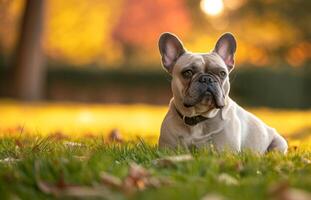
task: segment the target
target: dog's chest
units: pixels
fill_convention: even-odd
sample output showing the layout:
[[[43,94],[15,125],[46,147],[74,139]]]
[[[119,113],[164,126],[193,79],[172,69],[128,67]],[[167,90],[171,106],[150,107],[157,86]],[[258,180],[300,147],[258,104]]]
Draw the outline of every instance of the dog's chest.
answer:
[[[189,132],[188,137],[191,139],[201,137],[204,135],[204,126],[200,124],[189,128]]]
[[[183,134],[181,137],[183,144],[189,147],[190,146],[194,146],[198,147],[207,146],[213,143],[213,135],[216,133],[218,133],[217,128],[216,128],[212,126],[208,126],[204,123],[193,126],[188,128],[187,134]]]

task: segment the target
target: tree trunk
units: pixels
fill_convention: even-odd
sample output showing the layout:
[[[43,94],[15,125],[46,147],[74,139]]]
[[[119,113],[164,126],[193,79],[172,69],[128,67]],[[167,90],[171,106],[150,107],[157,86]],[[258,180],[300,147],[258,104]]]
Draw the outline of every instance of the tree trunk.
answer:
[[[45,72],[43,64],[43,57],[41,45],[42,31],[43,27],[44,9],[45,0],[28,0],[24,3],[26,3],[21,26],[20,30],[20,34],[17,45],[14,59],[12,68],[13,82],[12,86],[13,88],[12,94],[16,97],[25,100],[39,100],[42,96],[43,89],[45,76]]]

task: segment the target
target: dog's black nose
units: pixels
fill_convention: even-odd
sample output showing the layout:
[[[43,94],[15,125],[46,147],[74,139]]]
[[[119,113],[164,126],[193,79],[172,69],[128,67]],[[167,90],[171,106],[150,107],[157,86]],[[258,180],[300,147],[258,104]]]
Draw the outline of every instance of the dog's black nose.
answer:
[[[199,82],[204,83],[212,83],[213,82],[213,78],[209,75],[203,75],[199,78]]]

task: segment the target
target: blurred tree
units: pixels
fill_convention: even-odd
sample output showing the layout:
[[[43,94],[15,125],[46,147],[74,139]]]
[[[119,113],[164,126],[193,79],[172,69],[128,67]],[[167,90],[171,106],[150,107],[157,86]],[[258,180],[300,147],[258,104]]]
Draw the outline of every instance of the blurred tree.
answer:
[[[141,64],[149,67],[160,64],[156,45],[159,34],[164,31],[171,31],[180,36],[190,51],[208,51],[213,47],[216,40],[222,32],[228,31],[232,32],[237,36],[238,44],[237,63],[246,66],[272,66],[282,65],[289,66],[303,66],[310,62],[311,54],[311,14],[310,9],[311,1],[303,0],[223,0],[224,8],[220,15],[214,16],[207,15],[200,6],[201,0],[116,0],[112,1],[102,0],[87,1],[83,0],[54,0],[47,1],[46,24],[43,35],[43,44],[44,52],[51,63],[57,63],[54,65],[69,64],[66,66],[88,66],[93,65],[118,67],[123,60],[123,64]],[[0,54],[7,58],[15,42],[16,24],[19,24],[20,9],[26,0],[0,0]]]
[[[12,91],[14,96],[24,100],[39,100],[42,96],[42,87],[43,89],[45,71],[44,69],[42,52],[41,47],[41,41],[45,0],[27,0],[25,7],[21,26],[20,30],[20,34],[17,45],[15,54],[14,61],[12,68],[12,78],[13,82],[12,87]]]
[[[198,41],[189,42],[198,49],[201,49],[206,40],[204,42],[204,36],[213,38],[225,31],[233,32],[238,37],[238,46],[237,61],[246,65],[250,64],[258,66],[264,66],[268,65],[279,66],[289,65],[294,66],[304,66],[311,58],[311,14],[310,10],[311,6],[311,1],[301,0],[289,0],[285,1],[281,0],[223,0],[225,8],[221,15],[215,17],[206,15],[200,9],[199,4],[202,0],[187,0],[187,4],[189,9],[191,18],[193,22],[194,30],[193,34]]]
[[[190,22],[187,9],[183,0],[156,0],[158,1],[148,0],[143,1],[139,0],[125,0],[122,14],[118,22],[113,31],[113,35],[116,40],[122,44],[125,58],[137,57],[135,53],[139,52],[146,58],[146,52],[154,51],[158,52],[156,47],[157,41],[161,33],[167,31],[174,32],[180,36],[182,36],[190,30]],[[132,61],[126,58],[125,63],[131,62]]]
[[[9,57],[13,49],[17,34],[18,23],[16,23],[20,17],[21,16],[21,12],[24,7],[24,0],[7,0],[5,1],[0,1],[0,53],[0,57],[5,60],[5,64],[7,67],[8,63]],[[4,67],[2,66],[0,65],[0,67]]]
[[[111,1],[103,0],[94,0],[90,1],[80,0],[53,0],[47,2],[46,16],[46,20],[44,32],[44,40],[43,47],[48,58],[58,63],[60,61],[72,64],[78,66],[86,66],[90,64],[101,65],[111,65],[119,62],[120,56],[122,60],[122,53],[120,49],[113,41],[111,36],[111,32],[116,20],[117,20],[120,12],[121,0],[115,0]]]

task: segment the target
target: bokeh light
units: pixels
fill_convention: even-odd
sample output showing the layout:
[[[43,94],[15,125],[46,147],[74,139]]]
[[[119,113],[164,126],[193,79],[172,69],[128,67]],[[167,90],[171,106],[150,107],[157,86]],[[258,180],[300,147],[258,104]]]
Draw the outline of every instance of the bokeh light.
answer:
[[[223,12],[224,8],[224,5],[222,0],[202,0],[200,4],[201,8],[204,13],[208,15],[215,16],[219,15]]]

